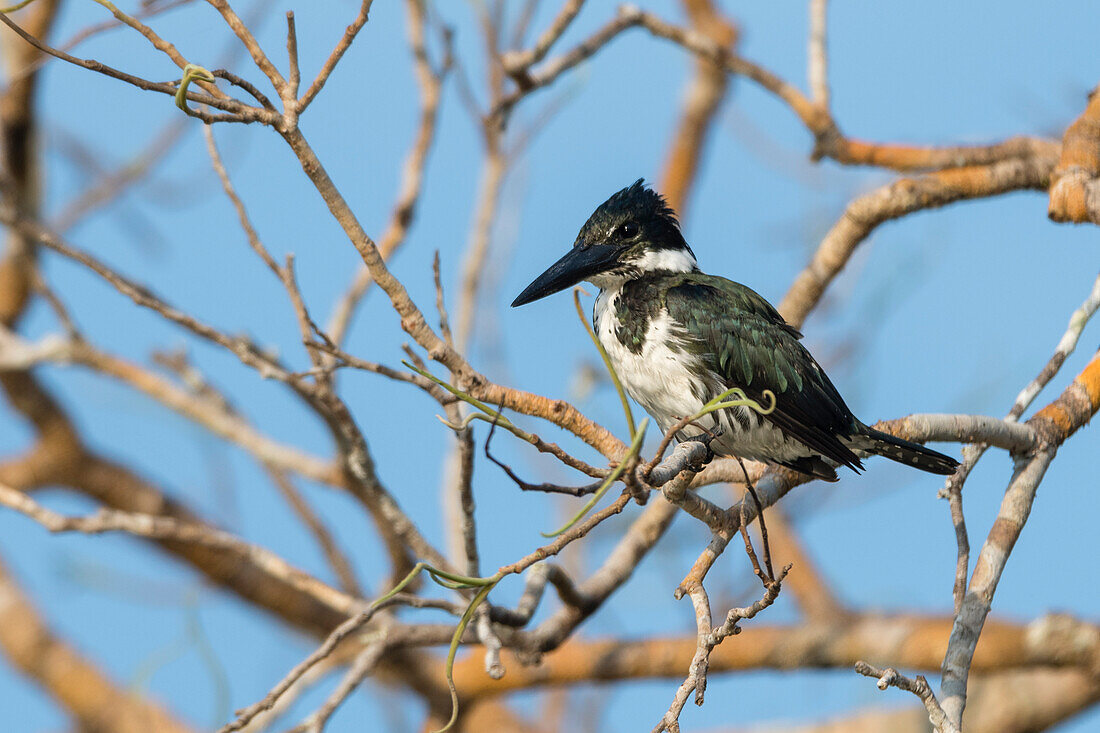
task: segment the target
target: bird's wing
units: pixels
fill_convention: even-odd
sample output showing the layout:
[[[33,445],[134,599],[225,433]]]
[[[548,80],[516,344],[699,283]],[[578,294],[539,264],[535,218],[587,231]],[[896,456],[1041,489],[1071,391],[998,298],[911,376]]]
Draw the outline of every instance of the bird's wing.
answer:
[[[682,276],[666,292],[666,304],[671,318],[685,327],[691,349],[713,366],[729,387],[739,387],[751,398],[765,404],[764,391],[769,390],[775,394],[776,409],[765,417],[774,425],[839,464],[860,469],[860,460],[838,436],[848,436],[854,431],[856,420],[827,376],[799,340],[801,334],[784,320],[771,304],[747,287],[719,277],[690,273]]]

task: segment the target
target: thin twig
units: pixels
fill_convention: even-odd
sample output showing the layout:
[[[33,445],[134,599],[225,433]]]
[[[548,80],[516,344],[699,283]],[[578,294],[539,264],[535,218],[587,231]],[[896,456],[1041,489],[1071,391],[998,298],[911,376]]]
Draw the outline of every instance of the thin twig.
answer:
[[[432,267],[433,273],[433,278],[436,295],[436,307],[439,317],[440,333],[446,343],[454,348],[454,341],[449,322],[445,301],[441,274],[439,249],[437,249],[434,254]]]
[[[954,474],[947,478],[938,496],[947,499],[957,544],[957,558],[953,586],[954,612],[959,613],[965,593],[969,568],[970,546],[962,502],[962,489],[971,472],[991,444],[987,439],[963,447],[963,460]],[[1071,314],[1067,328],[1057,345],[1054,353],[1038,374],[1018,395],[1005,420],[1007,424],[1015,424],[1044,388],[1060,370],[1065,361],[1075,349],[1084,327],[1100,307],[1100,276],[1098,276],[1084,302]]]
[[[310,314],[297,281],[294,254],[288,253],[285,257],[284,264],[279,270],[279,276],[294,311],[301,341],[315,370],[315,382],[319,389],[321,399],[337,399],[331,385],[331,371],[326,368],[323,352],[315,347],[313,337],[316,333],[326,341],[331,340],[323,334]]]
[[[6,15],[0,13],[0,22],[7,26],[28,43],[44,53],[97,73],[117,79],[147,91],[154,91],[174,97],[178,86],[177,82],[154,82],[122,71],[101,62],[79,58],[49,46],[28,33]],[[223,122],[261,122],[268,125],[278,124],[280,117],[271,111],[246,105],[234,99],[229,98],[219,91],[217,97],[210,94],[189,90],[186,97],[190,101],[211,106],[228,112],[220,115],[189,107],[184,110],[187,114],[208,123]]]
[[[679,731],[679,717],[693,691],[696,705],[703,705],[711,652],[728,637],[740,633],[740,621],[751,619],[773,604],[781,591],[782,583],[792,567],[788,565],[781,569],[777,578],[765,583],[764,595],[749,607],[731,609],[720,627],[711,628],[711,615],[709,599],[701,583],[695,585],[689,593],[692,602],[697,624],[696,647],[687,676],[674,695],[673,703],[653,730],[654,733]]]
[[[967,683],[975,650],[1002,574],[1013,549],[1027,521],[1039,486],[1060,445],[1091,419],[1100,404],[1100,352],[1096,352],[1083,370],[1059,397],[1030,419],[1026,424],[1043,436],[1040,450],[1021,458],[1005,492],[997,517],[982,547],[954,624],[941,670],[943,707],[948,718],[956,727],[960,727],[966,700]]]
[[[291,730],[307,733],[322,733],[329,719],[336,710],[374,669],[389,647],[385,642],[386,632],[384,627],[377,631],[375,635],[377,640],[367,644],[358,654],[337,686],[321,706],[307,717],[300,725]]]
[[[767,581],[765,574],[761,567],[750,537],[748,531],[748,525],[743,514],[746,508],[746,503],[741,503],[742,513],[741,521],[738,525],[738,530],[744,542],[746,554],[748,557],[752,566],[754,574],[766,585]]]
[[[504,97],[491,113],[492,118],[506,119],[514,106],[533,91],[553,83],[560,75],[588,59],[623,31],[636,27],[643,27],[654,36],[665,39],[722,68],[728,73],[744,76],[784,102],[814,136],[815,144],[811,159],[827,157],[848,165],[873,165],[901,171],[924,171],[999,163],[1015,159],[1028,160],[1057,158],[1061,147],[1054,141],[1030,137],[1018,137],[990,145],[941,147],[869,143],[845,137],[825,106],[810,98],[796,87],[762,66],[742,57],[730,53],[722,43],[695,29],[679,28],[633,6],[622,6],[617,15],[587,39],[568,52],[547,61],[538,70],[530,70],[516,79],[518,88]]]
[[[749,522],[756,516],[755,502],[748,504],[748,496],[725,511],[728,524],[714,531],[710,542],[697,559],[676,590],[676,597],[680,598],[697,585],[702,583],[710,569],[738,530],[742,521]],[[781,468],[772,468],[755,482],[761,507],[767,508],[775,503],[793,488],[808,480],[805,474]]]
[[[117,19],[113,19],[83,27],[66,41],[56,46],[60,51],[69,52],[84,41],[91,37],[110,30],[126,27],[125,23]],[[137,12],[133,13],[133,18],[141,20],[157,15],[196,1],[194,0],[169,0],[158,4],[152,3],[143,3],[143,7]],[[20,80],[33,73],[49,60],[50,56],[38,56],[34,61],[11,73],[8,77],[9,84]]]
[[[1042,390],[1058,372],[1068,356],[1073,353],[1086,324],[1100,308],[1100,274],[1092,285],[1090,293],[1078,308],[1071,314],[1067,328],[1059,341],[1051,358],[1035,378],[1018,395],[1006,419],[1011,420],[1018,420]]]
[[[584,0],[567,0],[545,31],[540,35],[531,49],[524,51],[515,51],[503,55],[501,62],[509,75],[520,76],[533,65],[543,60],[553,45],[565,32],[584,4]]]
[[[153,294],[148,288],[137,284],[120,275],[89,254],[75,249],[41,225],[23,218],[8,206],[0,206],[0,220],[46,247],[88,268],[136,304],[149,309],[198,336],[224,347],[239,358],[245,364],[259,371],[261,375],[289,383],[294,382],[289,373],[276,359],[262,351],[246,338],[227,335],[172,306]],[[0,21],[6,16],[0,15]]]
[[[915,680],[911,680],[892,668],[880,669],[861,661],[856,663],[855,670],[859,674],[877,679],[877,686],[880,691],[892,686],[913,693],[922,701],[929,713],[929,719],[937,733],[960,733],[960,728],[948,720],[925,677],[917,674]]]
[[[767,578],[761,578],[767,588],[768,583],[776,580],[772,565],[771,552],[766,524],[764,519],[763,508],[754,486],[751,480],[747,480],[746,485],[748,492],[753,499],[754,505],[756,509],[758,522],[760,529],[764,562],[767,573]],[[748,477],[748,472],[741,458],[739,456],[737,459],[745,476]],[[741,527],[744,528],[744,522]]]
[[[418,387],[427,393],[443,406],[452,403],[457,399],[431,381],[418,374],[404,370],[395,369],[386,365],[368,361],[352,355],[344,351],[332,343],[323,340],[310,342],[310,346],[335,358],[334,367],[348,367],[367,372],[378,374],[393,380],[409,383]]]
[[[261,240],[248,214],[244,203],[238,195],[229,177],[222,158],[216,144],[211,126],[203,125],[202,130],[212,167],[222,185],[223,190],[237,214],[239,223],[246,236],[249,245],[271,271],[281,279],[282,271]]]
[[[553,585],[562,603],[582,612],[594,610],[595,602],[579,590],[573,580],[561,566],[545,562],[536,565],[528,571],[524,590],[515,610],[494,606],[489,611],[494,622],[513,627],[523,627],[531,620],[542,598],[547,582]]]
[[[143,23],[137,18],[124,13],[108,0],[93,0],[95,2],[109,10],[117,20],[135,30],[147,39],[152,46],[170,58],[181,70],[185,70],[189,63],[176,48],[173,44],[163,39],[147,25]],[[204,89],[216,97],[225,97],[224,93],[211,84],[203,83]]]
[[[361,29],[366,24],[373,0],[362,0],[359,11],[356,17],[346,29],[343,35],[324,62],[317,76],[297,103],[297,110],[299,114],[305,110],[319,93],[343,56],[350,47]]]
[[[579,487],[570,487],[548,483],[532,484],[521,479],[509,466],[493,456],[490,450],[490,445],[496,429],[499,423],[499,412],[490,423],[490,430],[484,444],[484,453],[487,459],[502,469],[505,473],[521,490],[538,492],[563,494],[578,497],[593,494],[602,484],[603,480]]]
[[[429,155],[433,145],[438,124],[442,84],[453,63],[450,33],[444,32],[444,58],[439,68],[433,68],[428,58],[424,27],[426,22],[423,0],[407,0],[409,19],[409,38],[420,95],[420,115],[415,139],[403,163],[400,188],[386,229],[379,240],[378,248],[383,258],[388,259],[405,241],[417,210]],[[328,331],[335,343],[342,344],[345,340],[357,307],[373,281],[370,269],[363,264],[334,308],[329,320]]]
[[[450,452],[444,465],[443,503],[448,535],[449,552],[457,566],[465,568],[465,574],[472,577],[481,576],[475,515],[476,507],[472,484],[475,459],[473,429],[467,426],[454,430],[456,441],[454,450]],[[447,416],[452,423],[462,423],[461,403],[457,401],[444,406]],[[478,608],[479,618],[484,615],[484,608]]]
[[[810,31],[808,45],[808,77],[812,101],[827,111],[830,105],[828,75],[827,36],[827,22],[828,0],[809,0],[809,19]]]
[[[209,71],[214,77],[224,79],[233,85],[244,90],[260,103],[263,108],[276,113],[276,108],[267,96],[260,91],[257,87],[247,80],[227,70],[219,68]]]
[[[42,506],[25,494],[0,483],[0,504],[15,510],[34,520],[54,533],[75,532],[90,534],[122,532],[142,537],[180,542],[221,550],[229,556],[248,561],[262,568],[270,574],[285,580],[300,590],[317,597],[330,606],[350,610],[358,607],[362,601],[343,593],[291,565],[270,551],[248,543],[226,532],[193,522],[183,522],[169,517],[100,508],[95,514],[84,517],[68,517]]]
[[[383,608],[385,604],[377,604],[346,620],[333,630],[321,645],[297,665],[259,701],[237,712],[236,719],[219,729],[217,733],[230,733],[241,730],[259,714],[272,708],[283,695],[307,672],[322,660],[330,656],[342,641],[358,631],[371,620],[376,613]]]
[[[288,94],[291,100],[296,100],[299,94],[300,78],[300,71],[295,17],[293,11],[287,11],[286,15],[287,25],[287,50],[289,71],[288,78]]]
[[[254,63],[268,78],[281,98],[286,99],[287,82],[267,56],[249,28],[234,11],[226,0],[207,0],[207,2],[221,14],[226,23],[248,51]]]

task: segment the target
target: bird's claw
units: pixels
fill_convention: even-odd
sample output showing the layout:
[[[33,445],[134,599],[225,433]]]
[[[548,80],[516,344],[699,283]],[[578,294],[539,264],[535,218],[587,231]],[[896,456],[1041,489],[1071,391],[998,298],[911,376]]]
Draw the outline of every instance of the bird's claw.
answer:
[[[713,431],[709,430],[702,434],[693,436],[688,440],[700,443],[706,448],[706,454],[701,462],[701,466],[707,465],[716,457],[716,453],[712,450],[711,443],[721,436],[723,432],[720,427]]]
[[[702,460],[702,465],[705,466],[709,464],[716,456],[710,444],[714,437],[712,437],[702,442],[706,449],[706,454]]]

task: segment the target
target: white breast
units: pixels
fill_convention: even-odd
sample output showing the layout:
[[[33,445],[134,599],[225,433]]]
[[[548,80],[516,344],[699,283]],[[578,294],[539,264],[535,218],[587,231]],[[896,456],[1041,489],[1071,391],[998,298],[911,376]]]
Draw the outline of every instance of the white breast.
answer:
[[[621,288],[617,286],[601,291],[594,304],[594,321],[596,333],[625,389],[656,421],[663,433],[684,417],[698,413],[707,401],[732,386],[700,364],[697,357],[686,351],[669,348],[669,344],[685,340],[665,310],[650,319],[642,348],[636,354],[620,342],[614,330],[620,324],[615,312]],[[679,438],[684,439],[720,428],[720,437],[710,444],[718,455],[735,455],[754,460],[792,460],[814,453],[798,440],[790,439],[755,412],[746,408],[735,408],[705,417],[678,433]]]
[[[662,430],[666,430],[683,417],[698,412],[706,401],[695,396],[708,394],[707,386],[687,368],[695,360],[691,355],[669,348],[670,341],[680,339],[679,334],[674,333],[671,320],[665,311],[650,320],[642,349],[637,353],[626,348],[614,332],[619,323],[614,310],[621,291],[617,289],[600,291],[594,309],[594,320],[597,334],[627,392],[656,420]]]

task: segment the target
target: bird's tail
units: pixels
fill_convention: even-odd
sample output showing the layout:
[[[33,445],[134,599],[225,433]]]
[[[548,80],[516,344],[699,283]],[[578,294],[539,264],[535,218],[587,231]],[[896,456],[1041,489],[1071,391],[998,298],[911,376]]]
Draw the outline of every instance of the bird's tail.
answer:
[[[856,450],[865,451],[933,474],[946,475],[953,475],[960,464],[955,459],[919,444],[898,438],[863,425],[860,435],[853,442],[853,446]]]

